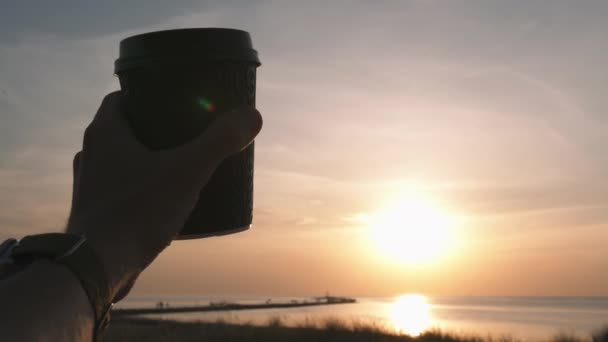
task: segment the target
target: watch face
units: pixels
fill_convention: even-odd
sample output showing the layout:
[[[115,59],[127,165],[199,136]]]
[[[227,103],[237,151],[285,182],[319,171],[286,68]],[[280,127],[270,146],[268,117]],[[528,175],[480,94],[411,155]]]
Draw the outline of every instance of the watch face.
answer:
[[[12,257],[17,263],[26,262],[30,262],[36,259],[45,258],[57,261],[59,259],[67,257],[74,253],[84,244],[86,240],[84,236],[62,233],[47,233],[45,234],[30,235],[23,238],[16,244],[11,253]]]
[[[4,263],[12,263],[12,259],[11,256],[13,248],[17,245],[17,240],[13,238],[9,238],[0,244],[0,265]]]
[[[6,240],[0,244],[0,280],[11,276],[19,271],[23,269],[23,267],[16,265],[12,257],[12,252],[14,248],[17,244],[17,239],[11,238]]]

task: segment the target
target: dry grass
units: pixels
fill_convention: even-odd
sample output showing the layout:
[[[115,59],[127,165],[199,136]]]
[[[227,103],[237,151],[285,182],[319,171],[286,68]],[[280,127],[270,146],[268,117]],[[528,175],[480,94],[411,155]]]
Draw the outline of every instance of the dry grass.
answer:
[[[161,320],[133,319],[123,319],[113,322],[104,341],[109,342],[125,342],[129,341],[146,342],[200,342],[204,341],[219,342],[234,342],[249,341],[272,342],[278,341],[299,342],[329,341],[344,342],[473,342],[521,342],[509,336],[494,337],[460,336],[436,330],[430,330],[416,337],[391,333],[387,328],[376,322],[353,321],[349,322],[334,318],[327,318],[322,320],[306,319],[294,327],[287,327],[281,317],[271,317],[265,326],[256,326],[248,322],[240,324],[230,323],[220,320],[213,322],[180,322]],[[550,342],[608,342],[608,327],[592,335],[586,340],[572,335],[560,334],[546,340]]]

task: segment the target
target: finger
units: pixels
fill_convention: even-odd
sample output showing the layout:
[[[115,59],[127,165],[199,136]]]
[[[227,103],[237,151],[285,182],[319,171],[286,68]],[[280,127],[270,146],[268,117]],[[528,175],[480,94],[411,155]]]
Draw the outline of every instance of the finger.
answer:
[[[194,140],[180,148],[191,156],[201,156],[200,160],[204,163],[211,163],[218,162],[235,153],[240,151],[249,145],[261,130],[263,123],[262,116],[255,108],[249,107],[242,107],[222,115],[207,128],[204,133]]]
[[[115,91],[108,94],[104,97],[100,106],[93,120],[94,121],[105,120],[114,115],[121,106],[123,102],[124,94],[120,91]]]
[[[80,168],[81,158],[82,151],[80,151],[75,154],[73,161],[73,184],[72,199],[74,199],[76,194],[77,187],[79,183],[80,172]]]
[[[73,175],[74,179],[76,179],[79,173],[80,167],[80,163],[81,155],[82,151],[80,151],[76,153],[73,160]]]
[[[145,150],[144,146],[137,140],[133,133],[125,111],[125,96],[121,91],[116,91],[105,96],[92,123],[87,128],[85,132],[85,141],[90,140],[102,139],[107,143],[111,143],[124,149],[135,148],[141,150]]]
[[[108,121],[108,118],[114,115],[120,111],[121,100],[121,96],[120,92],[114,92],[105,96],[92,121],[85,130],[84,135],[84,145],[88,145],[92,141],[97,139],[100,134],[98,132],[102,130],[104,122]]]

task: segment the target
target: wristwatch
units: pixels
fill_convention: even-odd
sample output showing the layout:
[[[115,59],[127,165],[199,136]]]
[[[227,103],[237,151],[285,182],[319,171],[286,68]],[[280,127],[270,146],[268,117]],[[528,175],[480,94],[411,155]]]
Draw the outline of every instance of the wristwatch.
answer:
[[[18,242],[11,238],[0,246],[10,249],[0,253],[5,257],[4,262],[7,263],[7,255],[15,266],[22,268],[39,259],[47,259],[66,266],[77,278],[85,291],[92,306],[95,317],[93,336],[93,341],[101,341],[110,321],[110,311],[113,305],[107,276],[103,264],[94,250],[83,236],[65,233],[48,233],[44,234],[26,236]]]

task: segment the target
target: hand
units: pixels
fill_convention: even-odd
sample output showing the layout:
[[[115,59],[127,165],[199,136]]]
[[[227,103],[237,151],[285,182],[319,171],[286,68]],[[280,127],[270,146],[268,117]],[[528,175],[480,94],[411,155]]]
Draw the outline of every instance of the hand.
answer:
[[[131,131],[121,105],[123,96],[120,92],[114,92],[105,97],[94,119],[85,131],[82,151],[74,157],[74,178],[72,208],[66,232],[85,235],[103,261],[115,301],[122,299],[128,292],[137,277],[175,237],[183,226],[197,201],[199,193],[221,161],[249,145],[261,129],[262,119],[258,111],[252,108],[245,107],[223,114],[198,137],[192,141],[173,149],[157,151],[151,151],[137,141]]]

